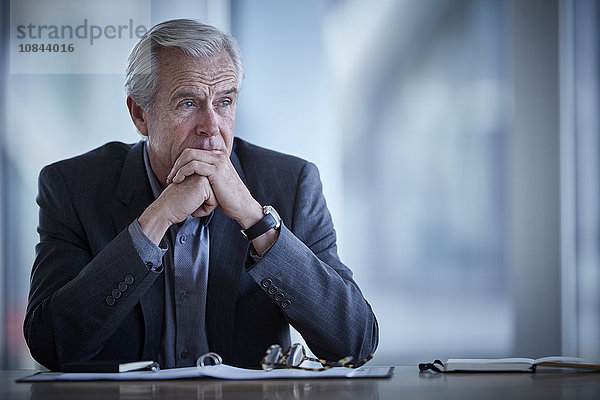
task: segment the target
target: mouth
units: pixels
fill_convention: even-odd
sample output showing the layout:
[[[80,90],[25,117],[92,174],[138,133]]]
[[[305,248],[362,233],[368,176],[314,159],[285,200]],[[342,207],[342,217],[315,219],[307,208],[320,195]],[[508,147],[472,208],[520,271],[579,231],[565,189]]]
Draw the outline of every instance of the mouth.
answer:
[[[225,151],[221,149],[200,149],[203,150],[215,153],[225,153]]]
[[[217,154],[227,153],[227,149],[224,143],[220,143],[219,141],[215,140],[199,140],[195,141],[190,141],[183,144],[182,149],[188,148],[193,149],[200,150]]]
[[[207,147],[199,145],[195,145],[197,146],[190,146],[187,148],[193,149],[211,152],[216,153],[224,153],[225,151],[225,150],[221,148],[217,148]]]

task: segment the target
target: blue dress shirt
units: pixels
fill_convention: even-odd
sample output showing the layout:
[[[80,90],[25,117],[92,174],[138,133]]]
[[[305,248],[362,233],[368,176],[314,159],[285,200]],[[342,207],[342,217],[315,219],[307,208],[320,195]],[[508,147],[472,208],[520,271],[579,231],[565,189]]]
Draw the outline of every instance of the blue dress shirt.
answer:
[[[156,246],[143,232],[137,220],[128,227],[136,250],[149,269],[155,272],[165,271],[165,308],[161,349],[158,361],[162,368],[194,366],[198,357],[209,351],[205,323],[206,298],[209,264],[209,223],[212,216],[197,218],[190,216],[183,222],[170,227],[160,246]],[[159,196],[163,190],[151,168],[146,148],[144,145],[144,162],[149,181],[155,198]]]

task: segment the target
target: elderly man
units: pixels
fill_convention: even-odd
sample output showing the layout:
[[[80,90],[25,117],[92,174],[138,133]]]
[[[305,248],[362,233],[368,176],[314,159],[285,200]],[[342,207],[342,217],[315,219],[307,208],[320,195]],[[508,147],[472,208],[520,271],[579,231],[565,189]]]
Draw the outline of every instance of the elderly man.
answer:
[[[50,369],[61,369],[63,364],[102,360],[158,360],[163,368],[195,365],[196,358],[210,350],[221,355],[225,363],[245,367],[256,367],[270,344],[290,345],[289,324],[298,330],[317,357],[333,361],[350,356],[357,362],[375,351],[379,339],[376,319],[347,267],[338,259],[334,227],[323,196],[316,166],[300,159],[258,147],[234,137],[235,110],[243,78],[242,58],[235,39],[209,26],[190,20],[173,20],[156,25],[141,38],[129,56],[126,81],[127,105],[133,122],[145,140],[133,145],[112,142],[83,155],[45,167],[39,175],[39,234],[24,331],[33,358]]]

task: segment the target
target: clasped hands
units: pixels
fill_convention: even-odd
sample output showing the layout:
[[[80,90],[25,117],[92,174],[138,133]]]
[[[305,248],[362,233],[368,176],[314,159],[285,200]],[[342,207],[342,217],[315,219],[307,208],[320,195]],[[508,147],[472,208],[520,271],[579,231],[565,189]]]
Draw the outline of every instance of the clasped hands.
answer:
[[[243,227],[249,215],[256,217],[257,213],[251,213],[252,207],[263,210],[252,196],[234,168],[228,155],[221,151],[211,151],[188,148],[184,150],[174,164],[167,178],[168,186],[165,190],[166,194],[173,196],[172,223],[177,223],[182,221],[190,215],[197,217],[209,215],[216,207],[220,207],[221,211],[231,218],[238,221]],[[262,217],[262,210],[258,216]]]
[[[234,168],[228,155],[225,152],[186,148],[181,154],[176,161],[167,177],[167,186],[161,194],[144,212],[138,220],[143,231],[155,244],[159,243],[168,228],[172,225],[183,221],[189,216],[200,217],[209,215],[217,206],[224,214],[238,222],[243,229],[247,229],[263,217],[262,207],[252,196]],[[263,239],[253,242],[258,252],[264,247],[260,244]],[[265,244],[266,248],[277,239],[270,234],[270,239]]]

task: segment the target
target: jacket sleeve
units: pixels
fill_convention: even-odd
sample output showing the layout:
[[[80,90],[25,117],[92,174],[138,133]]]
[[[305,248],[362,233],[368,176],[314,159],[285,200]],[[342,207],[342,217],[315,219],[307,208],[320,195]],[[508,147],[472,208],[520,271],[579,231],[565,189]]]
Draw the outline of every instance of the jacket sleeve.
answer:
[[[36,255],[32,271],[29,299],[24,324],[24,335],[33,357],[41,364],[50,369],[58,370],[63,363],[84,361],[94,358],[102,349],[106,342],[152,284],[158,274],[150,271],[140,258],[134,246],[129,232],[126,228],[110,241],[96,254],[91,250],[87,232],[82,221],[82,217],[74,205],[67,185],[58,169],[52,165],[43,169],[39,178],[39,190],[37,200],[39,207],[39,228],[40,241],[36,248]]]
[[[301,172],[298,183],[292,221],[283,221],[278,240],[249,271],[256,283],[278,304],[288,321],[303,337],[311,349],[318,357],[334,361],[350,355],[356,363],[374,352],[378,344],[378,326],[374,313],[353,279],[351,271],[340,260],[337,254],[336,235],[331,217],[322,194],[322,187],[316,166],[308,162]]]

